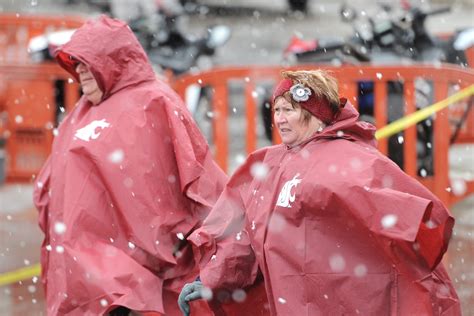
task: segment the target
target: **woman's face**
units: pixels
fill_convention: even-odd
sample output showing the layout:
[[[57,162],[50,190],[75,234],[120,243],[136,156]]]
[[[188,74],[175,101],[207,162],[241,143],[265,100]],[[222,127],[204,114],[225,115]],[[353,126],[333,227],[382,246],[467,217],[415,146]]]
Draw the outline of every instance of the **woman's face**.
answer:
[[[283,143],[290,147],[298,145],[315,133],[321,125],[321,122],[312,115],[310,121],[304,122],[302,119],[302,108],[298,106],[299,107],[294,108],[291,103],[282,97],[278,97],[274,104],[274,122],[277,127]]]
[[[86,97],[92,104],[97,105],[101,101],[103,94],[98,85],[98,84],[89,68],[83,63],[79,63],[75,69],[79,76],[80,84],[83,92]]]

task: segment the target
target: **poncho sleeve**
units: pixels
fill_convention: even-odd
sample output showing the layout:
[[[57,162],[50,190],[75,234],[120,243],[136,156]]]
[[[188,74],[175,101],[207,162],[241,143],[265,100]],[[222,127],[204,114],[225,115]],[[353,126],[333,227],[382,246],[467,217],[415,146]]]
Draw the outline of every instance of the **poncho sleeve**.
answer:
[[[227,177],[223,171],[218,167],[213,159],[212,154],[208,149],[206,141],[195,123],[190,120],[189,115],[183,106],[181,100],[170,100],[182,106],[166,106],[167,115],[169,127],[173,135],[172,140],[178,168],[181,187],[181,191],[193,202],[194,212],[201,215],[201,219],[204,219],[212,208],[223,189],[223,185],[226,181]]]
[[[329,182],[326,186],[332,197],[329,202],[333,207],[344,208],[361,223],[383,244],[387,254],[397,262],[406,260],[410,258],[424,262],[432,270],[438,265],[447,249],[453,226],[454,220],[450,213],[436,197],[418,182],[405,174],[391,163],[375,163],[371,172],[349,178],[345,181],[339,182]],[[390,185],[383,184],[383,179],[390,177]]]
[[[253,284],[256,278],[258,270],[255,254],[250,244],[249,236],[245,228],[246,219],[244,206],[239,189],[239,182],[241,179],[238,170],[228,184],[209,215],[204,222],[202,227],[195,231],[189,238],[194,247],[195,258],[200,267],[200,276],[203,284],[213,289],[225,289],[229,290],[246,287]]]

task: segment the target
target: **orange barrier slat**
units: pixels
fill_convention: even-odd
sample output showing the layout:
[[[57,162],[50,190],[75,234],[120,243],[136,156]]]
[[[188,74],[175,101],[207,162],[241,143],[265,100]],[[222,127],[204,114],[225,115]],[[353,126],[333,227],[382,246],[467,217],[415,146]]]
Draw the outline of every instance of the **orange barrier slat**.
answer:
[[[374,108],[374,112],[376,127],[378,129],[386,125],[388,120],[387,115],[387,81],[376,81],[374,88],[374,103],[378,105]],[[378,141],[378,148],[382,153],[387,154],[388,152],[388,146],[387,139],[385,138]]]
[[[404,171],[411,176],[415,177],[417,174],[417,148],[416,150],[417,140],[416,125],[407,128],[404,132],[404,141],[403,145],[404,151]],[[414,84],[413,80],[408,80],[410,81],[405,81],[404,88],[404,99],[405,109],[404,114],[405,116],[415,112],[416,110],[415,97],[414,88]]]
[[[257,148],[257,135],[256,133],[257,117],[256,103],[254,95],[255,87],[251,81],[245,84],[246,114],[247,129],[246,134],[246,146],[247,152],[254,152]]]
[[[214,85],[213,106],[213,135],[215,147],[215,155],[217,163],[225,170],[227,170],[228,160],[228,144],[229,140],[228,133],[228,90],[226,81],[222,81],[218,84]]]
[[[434,139],[433,143],[435,151],[434,168],[434,173],[435,181],[433,190],[440,199],[447,204],[449,203],[450,197],[447,189],[449,185],[449,166],[448,153],[450,134],[450,128],[448,118],[448,109],[444,109],[436,114],[436,118],[434,121]],[[445,99],[448,95],[448,83],[444,81],[438,81],[434,83],[435,91],[435,102]]]

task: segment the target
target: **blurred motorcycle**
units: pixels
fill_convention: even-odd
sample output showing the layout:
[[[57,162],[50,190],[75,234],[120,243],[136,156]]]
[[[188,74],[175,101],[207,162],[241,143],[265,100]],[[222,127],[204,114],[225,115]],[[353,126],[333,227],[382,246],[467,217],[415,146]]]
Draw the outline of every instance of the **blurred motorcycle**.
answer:
[[[467,68],[468,63],[465,51],[474,45],[474,33],[472,28],[456,32],[453,36],[442,39],[432,35],[426,30],[425,23],[428,17],[449,12],[451,8],[447,7],[427,11],[416,7],[405,8],[398,16],[391,5],[382,5],[382,11],[376,16],[369,16],[364,12],[362,19],[358,19],[357,11],[347,5],[342,5],[340,12],[343,21],[352,23],[354,30],[354,35],[347,39],[326,38],[311,40],[303,40],[294,36],[284,51],[284,57],[288,64],[324,63],[338,66],[346,64],[357,65],[362,63],[381,64],[395,64],[419,62],[437,64],[444,62],[453,63]],[[432,130],[433,118],[429,118],[417,124],[417,137],[418,173],[423,176],[433,174],[432,151]],[[374,123],[374,81],[361,81],[358,85],[358,102],[361,119],[369,122]],[[403,116],[403,82],[388,82],[388,123],[393,121]],[[418,78],[415,82],[416,105],[419,110],[433,103],[433,91],[431,82]],[[389,145],[388,156],[401,167],[403,167],[403,131],[389,138]],[[269,97],[262,107],[266,135],[270,140],[272,136],[271,126],[272,122]]]
[[[186,35],[177,25],[178,16],[173,16],[162,14],[155,21],[160,24],[151,26],[148,19],[137,19],[129,22],[130,27],[145,50],[156,71],[169,77],[183,74],[187,72],[199,69],[202,64],[209,68],[212,63],[211,58],[219,47],[223,46],[229,39],[231,35],[231,29],[224,25],[215,25],[207,28],[205,35],[198,37]],[[75,30],[64,30],[41,35],[33,38],[29,42],[29,52],[33,62],[43,62],[53,59],[55,49],[68,41]],[[190,111],[197,120],[197,112],[204,99],[208,97],[209,91],[197,85],[193,85],[187,90],[186,103]],[[204,109],[200,111],[208,112]]]

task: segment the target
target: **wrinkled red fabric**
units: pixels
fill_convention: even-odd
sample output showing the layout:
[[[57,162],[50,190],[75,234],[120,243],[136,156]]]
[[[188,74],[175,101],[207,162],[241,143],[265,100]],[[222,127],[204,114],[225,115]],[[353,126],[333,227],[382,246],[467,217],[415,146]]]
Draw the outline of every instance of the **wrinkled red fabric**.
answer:
[[[49,158],[38,177],[35,186],[35,203],[39,210],[39,224],[45,235],[42,251],[42,279],[45,286],[48,315],[102,315],[117,306],[125,306],[136,311],[153,311],[168,315],[181,315],[176,302],[177,296],[185,282],[192,282],[199,274],[188,244],[175,257],[173,253],[179,243],[192,230],[200,225],[224,187],[226,176],[214,162],[207,144],[180,98],[164,83],[157,81],[145,53],[128,27],[121,22],[103,16],[95,21],[90,21],[75,32],[70,42],[61,48],[57,57],[60,64],[75,77],[74,67],[69,55],[90,67],[104,93],[102,101],[95,107],[83,97],[61,124]],[[60,230],[62,222],[66,228],[65,233]]]
[[[196,249],[194,253],[201,268],[201,278],[204,284],[215,289],[245,288],[254,282],[259,268],[263,274],[271,315],[460,315],[460,304],[452,283],[440,261],[447,248],[454,222],[453,218],[440,200],[419,183],[405,174],[391,161],[375,148],[374,127],[367,123],[357,121],[359,115],[348,102],[334,123],[298,146],[290,148],[282,144],[255,151],[232,177],[203,225],[189,237]]]

